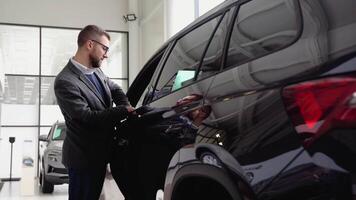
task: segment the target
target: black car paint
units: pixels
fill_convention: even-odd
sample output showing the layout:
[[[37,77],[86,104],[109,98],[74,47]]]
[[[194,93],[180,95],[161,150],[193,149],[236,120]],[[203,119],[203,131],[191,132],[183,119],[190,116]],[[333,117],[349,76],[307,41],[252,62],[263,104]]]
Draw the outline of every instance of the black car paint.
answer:
[[[332,29],[342,24],[341,13],[322,13],[328,9],[337,12],[330,8],[347,3],[349,8],[342,13],[349,17],[343,23],[355,23],[354,15],[349,14],[356,8],[354,2],[345,0],[337,2],[324,0],[317,1],[299,0],[301,12],[299,33],[291,43],[268,54],[264,54],[249,61],[222,70],[218,73],[195,82],[158,99],[145,98],[143,103],[155,107],[171,107],[182,97],[196,93],[204,96],[204,102],[212,107],[214,116],[205,121],[202,134],[211,134],[215,128],[221,130],[224,151],[220,149],[216,155],[223,164],[222,168],[202,163],[197,152],[201,143],[218,143],[200,138],[197,144],[185,147],[177,152],[172,158],[167,171],[164,192],[164,200],[175,199],[190,189],[184,190],[184,180],[197,181],[189,178],[203,176],[192,173],[180,175],[180,171],[193,166],[202,165],[211,167],[215,170],[222,170],[235,187],[226,190],[230,194],[237,192],[246,199],[252,198],[263,199],[351,199],[353,194],[352,187],[355,183],[355,165],[356,153],[354,149],[356,136],[354,129],[337,129],[322,137],[313,145],[307,148],[303,146],[303,138],[295,132],[295,128],[290,120],[281,94],[284,87],[305,81],[320,79],[344,75],[356,75],[356,50],[355,43],[339,52],[324,52],[323,46],[316,47],[321,49],[314,49],[313,43],[323,45],[321,34],[329,35],[328,42],[330,46],[343,42],[343,38],[332,36],[327,29]],[[162,68],[174,45],[175,41],[195,28],[227,9],[250,1],[237,2],[228,1],[201,18],[168,41],[145,66],[130,88],[127,95],[134,106],[145,95],[144,90],[149,85],[155,86],[155,79],[160,76],[154,70]],[[273,69],[274,65],[284,63],[284,52],[288,55],[290,60],[300,59],[305,62],[288,68]],[[233,156],[237,162],[229,166],[224,155]],[[190,194],[191,197],[201,197],[202,193],[209,192],[203,188],[194,190],[200,194]],[[248,192],[244,193],[238,186],[241,182],[247,184]],[[205,151],[216,152],[215,146],[205,146]],[[235,82],[237,74],[244,82],[239,85]],[[209,178],[214,179],[216,174],[212,173]],[[302,45],[311,45],[309,50]],[[319,22],[319,27],[311,22]],[[232,173],[233,169],[237,169],[238,173]],[[347,31],[356,31],[350,27]],[[314,21],[313,13],[317,13]],[[324,19],[332,21],[324,23]],[[334,138],[342,138],[342,142]],[[248,190],[253,190],[252,196]],[[225,55],[227,48],[225,43]]]

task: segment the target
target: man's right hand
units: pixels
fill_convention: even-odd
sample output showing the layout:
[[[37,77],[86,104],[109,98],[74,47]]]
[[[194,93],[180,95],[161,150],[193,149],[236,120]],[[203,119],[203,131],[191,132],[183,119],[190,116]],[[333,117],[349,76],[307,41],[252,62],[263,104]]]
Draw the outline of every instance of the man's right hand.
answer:
[[[134,109],[135,111],[135,108],[131,106],[127,106],[126,109],[128,110],[129,114],[135,114]]]

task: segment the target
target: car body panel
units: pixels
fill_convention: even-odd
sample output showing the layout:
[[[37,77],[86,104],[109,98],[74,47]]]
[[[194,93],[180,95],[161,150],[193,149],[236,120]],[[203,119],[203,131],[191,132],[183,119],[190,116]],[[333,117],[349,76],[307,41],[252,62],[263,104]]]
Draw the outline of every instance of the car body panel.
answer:
[[[144,73],[134,81],[139,83],[143,76],[147,79],[146,90],[135,93],[137,85],[130,87],[128,94],[129,99],[139,99],[130,96],[135,94],[142,97],[137,107],[143,105],[159,108],[166,107],[175,107],[179,99],[192,94],[198,94],[203,97],[197,105],[207,105],[211,107],[211,113],[199,128],[194,145],[183,147],[173,157],[167,170],[164,191],[164,199],[169,200],[182,196],[174,191],[184,192],[178,183],[190,175],[179,171],[194,165],[193,169],[199,169],[199,165],[205,165],[199,158],[200,148],[212,153],[223,163],[221,169],[236,185],[236,179],[249,184],[237,192],[252,190],[253,196],[248,192],[244,198],[269,199],[351,199],[355,197],[356,145],[355,128],[334,128],[319,138],[309,147],[304,142],[310,138],[298,133],[290,115],[283,93],[286,88],[297,84],[337,77],[356,77],[356,71],[356,11],[356,2],[352,0],[285,0],[271,1],[253,0],[249,1],[227,1],[194,22],[169,40],[160,51],[164,51],[164,56],[153,55],[153,59],[157,59],[159,64],[153,66],[148,63],[145,69],[150,68],[150,73]],[[197,74],[191,82],[176,90],[170,91],[155,98],[156,89],[164,68],[173,66],[166,63],[178,41],[193,32],[201,25],[233,8],[236,5],[237,16],[231,18],[232,23],[227,30],[219,29],[227,32],[232,41],[244,41],[249,35],[251,40],[231,47],[228,39],[221,43],[223,55],[220,71],[200,79]],[[219,175],[197,175],[192,172],[192,176],[215,179]],[[175,116],[182,116],[195,108],[188,110],[174,111]],[[200,143],[210,143],[214,146],[199,147]],[[181,57],[190,56],[190,51],[183,52]],[[204,55],[200,61],[199,67],[204,61]],[[148,94],[154,98],[142,98]],[[195,188],[198,193],[205,190]],[[189,196],[199,198],[199,194]],[[236,162],[230,162],[232,157]]]

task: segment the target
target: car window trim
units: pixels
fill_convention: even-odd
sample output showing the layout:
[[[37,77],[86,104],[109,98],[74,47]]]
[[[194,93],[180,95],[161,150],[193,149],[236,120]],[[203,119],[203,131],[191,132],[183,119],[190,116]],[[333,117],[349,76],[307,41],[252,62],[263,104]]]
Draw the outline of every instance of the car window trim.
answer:
[[[223,49],[222,56],[221,60],[219,73],[223,71],[226,61],[227,57],[227,54],[229,46],[230,40],[233,30],[233,26],[237,17],[238,13],[240,9],[241,5],[250,1],[243,1],[236,5],[236,7],[234,11],[233,16],[229,24],[229,25],[226,37],[225,38]]]
[[[229,22],[226,33],[225,32],[225,37],[222,49],[221,59],[219,68],[216,73],[213,74],[209,76],[204,77],[201,79],[199,80],[205,80],[203,79],[208,78],[218,73],[220,73],[223,68],[222,65],[225,55],[225,50],[227,45],[229,41],[228,38],[231,36],[233,23],[237,14],[238,9],[239,5],[233,4],[233,5],[226,9],[221,18],[218,25],[214,31],[214,32],[210,39],[207,47],[204,52],[204,54],[201,59],[199,66],[198,72],[196,74],[194,78],[194,80],[195,82],[203,64],[206,53],[215,34],[222,21],[228,12],[232,12],[232,16],[230,21]]]
[[[153,78],[154,80],[154,74],[157,69],[159,69],[160,64],[162,61],[166,53],[168,48],[169,48],[169,44],[166,44],[155,53],[146,63],[136,77],[130,87],[127,93],[127,96],[130,98],[131,96],[132,90],[136,90],[135,91],[143,89],[142,90],[139,98],[135,99],[130,99],[130,102],[133,106],[136,106],[142,96],[143,94],[144,96],[145,89],[150,86]],[[148,73],[149,73],[150,70],[153,70],[154,71],[152,75],[149,79],[148,83],[144,86],[141,85],[143,84],[138,83],[137,84],[138,80],[142,80],[146,79],[145,75]],[[157,65],[154,69],[150,69],[151,66],[155,61],[159,57],[161,57]],[[137,95],[137,92],[135,92],[135,95]],[[144,105],[144,102],[142,102],[142,105]],[[140,88],[143,87],[145,88]]]
[[[161,63],[162,63],[164,59],[166,54],[167,54],[167,50],[169,47],[169,45],[168,45],[160,52],[155,54],[155,55],[151,60],[149,64],[150,66],[156,60],[154,59],[158,59],[158,57],[161,57],[157,65],[154,70],[149,82],[145,89],[143,90],[140,97],[143,95],[147,95],[145,94],[144,93],[146,88],[150,87],[153,92],[154,90],[152,84],[152,80],[156,78],[155,75],[156,70],[160,70]],[[151,92],[150,96],[145,97],[142,103],[142,105],[144,105],[148,104],[151,100],[153,96],[153,94],[155,93]]]
[[[169,46],[170,49],[167,52],[167,54],[165,58],[164,57],[164,61],[161,66],[160,71],[155,81],[153,92],[154,91],[158,90],[157,89],[158,82],[162,74],[162,72],[168,59],[178,40],[179,40],[196,29],[213,19],[219,16],[220,15],[224,15],[224,14],[238,3],[234,3],[230,5],[215,13],[208,17],[204,20],[191,27],[191,29],[189,29],[178,37],[172,40]],[[158,98],[154,99],[153,98],[153,93],[152,95],[149,103],[159,99],[172,93],[172,92],[169,93],[164,95]],[[195,82],[192,83],[187,85],[174,91],[173,92],[177,91],[190,85],[194,83]],[[214,32],[211,34],[213,35],[215,34],[216,28],[218,25],[214,28]],[[208,44],[204,50],[205,52],[208,47],[210,46]],[[201,64],[201,59],[199,64],[200,66]],[[220,23],[222,18],[221,18],[219,22],[220,25]]]
[[[47,139],[50,139],[52,134],[53,128],[52,126],[48,134],[47,135]]]
[[[161,74],[163,70],[167,60],[172,51],[174,46],[175,46],[177,40],[172,40],[174,41],[170,42],[165,53],[162,58],[160,62],[159,66],[157,66],[158,73],[156,77],[153,77],[156,75],[154,74],[152,78],[156,80],[154,80],[154,85],[152,91],[153,91],[148,101],[148,103],[150,103],[155,100],[157,100],[152,97],[154,97],[154,93],[156,90],[158,83],[158,81],[161,76]]]
[[[230,11],[229,9],[227,10],[221,15],[219,20],[211,35],[210,36],[209,40],[206,47],[203,52],[202,57],[200,59],[198,67],[195,71],[195,76],[194,74],[193,82],[197,80],[199,72],[200,72],[205,56],[210,46],[212,40],[216,32],[222,21],[226,15],[227,12]],[[220,72],[220,69],[219,70]]]

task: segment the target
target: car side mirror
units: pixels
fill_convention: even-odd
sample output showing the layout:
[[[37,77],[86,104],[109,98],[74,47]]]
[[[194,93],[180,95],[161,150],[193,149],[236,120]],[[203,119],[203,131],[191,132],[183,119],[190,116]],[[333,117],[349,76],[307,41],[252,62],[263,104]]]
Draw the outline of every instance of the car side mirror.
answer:
[[[39,141],[48,142],[47,135],[40,135],[39,137]]]

